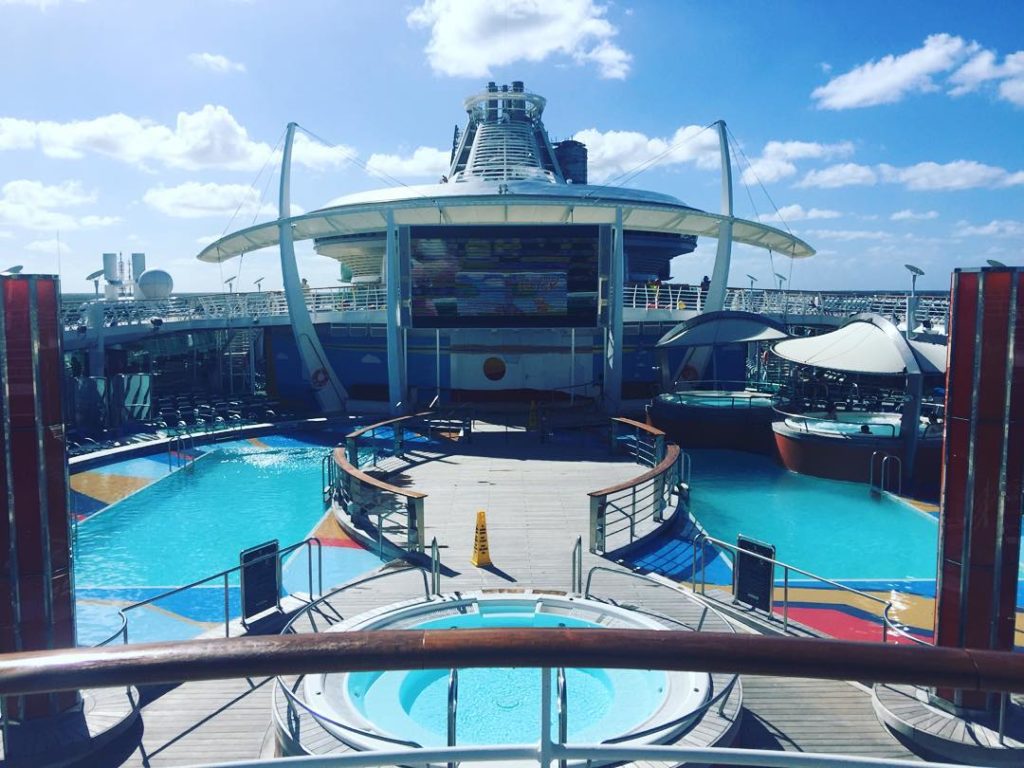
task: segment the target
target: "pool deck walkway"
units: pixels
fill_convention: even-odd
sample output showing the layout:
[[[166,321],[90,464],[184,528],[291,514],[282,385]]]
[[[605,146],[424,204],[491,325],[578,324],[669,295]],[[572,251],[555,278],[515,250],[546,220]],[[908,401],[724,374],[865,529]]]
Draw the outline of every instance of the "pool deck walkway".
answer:
[[[469,445],[459,445],[456,452],[430,456],[388,478],[395,485],[410,485],[428,494],[425,505],[426,539],[437,536],[445,569],[441,586],[445,593],[501,588],[570,589],[572,549],[578,535],[583,537],[585,575],[593,566],[605,566],[619,573],[597,572],[593,589],[598,596],[669,615],[688,600],[670,587],[658,587],[629,577],[623,567],[587,552],[589,513],[588,492],[634,477],[644,468],[612,455],[602,446],[582,440],[558,439],[541,443],[536,433],[484,426]],[[157,691],[144,691],[141,721],[133,744],[96,765],[169,766],[202,764],[273,756],[271,679],[191,683]],[[744,711],[733,746],[778,750],[851,754],[876,757],[915,758],[876,721],[869,689],[850,683],[746,676],[742,678]],[[423,595],[420,577],[407,571],[405,576],[383,579],[347,592],[345,616],[392,601]],[[492,568],[476,568],[470,564],[477,510],[485,510]]]

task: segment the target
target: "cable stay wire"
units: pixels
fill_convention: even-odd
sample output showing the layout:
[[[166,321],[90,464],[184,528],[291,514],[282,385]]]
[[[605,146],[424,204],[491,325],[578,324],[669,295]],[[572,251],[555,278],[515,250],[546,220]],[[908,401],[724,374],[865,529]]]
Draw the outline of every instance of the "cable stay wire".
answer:
[[[702,127],[700,131],[689,136],[667,148],[662,152],[608,179],[601,187],[605,188],[614,187],[622,188],[626,184],[632,181],[644,172],[655,166],[663,159],[683,146],[697,138],[712,127],[715,123],[711,123]],[[601,201],[602,196],[594,196],[594,193],[588,193],[585,197]]]
[[[257,183],[276,154],[284,138],[284,132],[282,132],[279,137],[273,149],[268,155],[259,171],[249,185],[249,191],[254,192],[258,191]],[[248,192],[240,198],[235,210],[221,232],[221,238],[225,235],[238,215],[242,207],[250,197]],[[258,213],[262,200],[262,194],[257,202],[256,209]],[[268,178],[273,178],[271,173]]]

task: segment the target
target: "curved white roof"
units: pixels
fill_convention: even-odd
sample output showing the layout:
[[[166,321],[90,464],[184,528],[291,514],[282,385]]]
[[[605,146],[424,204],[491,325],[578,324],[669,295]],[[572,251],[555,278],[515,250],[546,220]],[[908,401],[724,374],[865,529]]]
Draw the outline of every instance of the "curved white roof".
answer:
[[[761,315],[744,311],[730,311],[729,310],[703,313],[674,327],[658,341],[657,347],[692,346],[709,346],[771,341],[788,338],[785,328],[779,323]]]
[[[916,341],[908,341],[889,321],[875,315],[859,315],[835,331],[816,336],[790,339],[774,344],[773,352],[783,358],[801,364],[847,372],[890,375],[920,372],[926,374],[942,373],[946,366],[946,349],[945,345]]]
[[[716,237],[726,217],[692,208],[668,195],[622,188],[587,185],[565,185],[532,181],[478,182],[400,187],[357,194],[340,198],[327,207],[288,219],[295,241],[325,237],[383,231],[388,210],[392,210],[396,225],[614,224],[616,208],[622,207],[624,227],[631,230]],[[203,249],[197,257],[205,262],[222,262],[248,252],[277,245],[279,221],[274,220],[243,229],[220,238]],[[779,229],[756,222],[733,219],[733,241],[764,248],[795,258],[811,257],[816,251],[802,240]]]

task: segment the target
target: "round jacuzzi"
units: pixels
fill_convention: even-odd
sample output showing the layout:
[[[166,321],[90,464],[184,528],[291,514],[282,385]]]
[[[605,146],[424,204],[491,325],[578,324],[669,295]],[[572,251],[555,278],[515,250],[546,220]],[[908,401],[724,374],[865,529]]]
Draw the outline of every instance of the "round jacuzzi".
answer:
[[[306,676],[306,698],[323,717],[321,724],[355,749],[387,749],[399,740],[429,747],[446,746],[448,734],[449,669],[382,672],[332,673]],[[566,668],[565,673],[569,742],[594,743],[613,738],[633,744],[672,742],[693,725],[711,693],[710,677],[703,673],[610,669]],[[527,592],[466,595],[436,601],[398,604],[337,624],[330,631],[529,627],[666,629],[663,625],[646,616],[593,600]],[[539,738],[542,672],[538,669],[497,667],[458,670],[456,743],[461,746],[534,742]],[[552,729],[557,734],[556,672],[552,669]]]

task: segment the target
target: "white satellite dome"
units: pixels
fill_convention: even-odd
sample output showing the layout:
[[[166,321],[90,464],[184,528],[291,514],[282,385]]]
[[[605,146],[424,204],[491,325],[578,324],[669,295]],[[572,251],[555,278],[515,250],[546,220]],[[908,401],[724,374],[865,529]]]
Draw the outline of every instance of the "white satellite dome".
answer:
[[[173,279],[168,272],[158,269],[150,269],[143,272],[137,279],[137,289],[141,299],[165,299],[169,297],[173,289]]]

